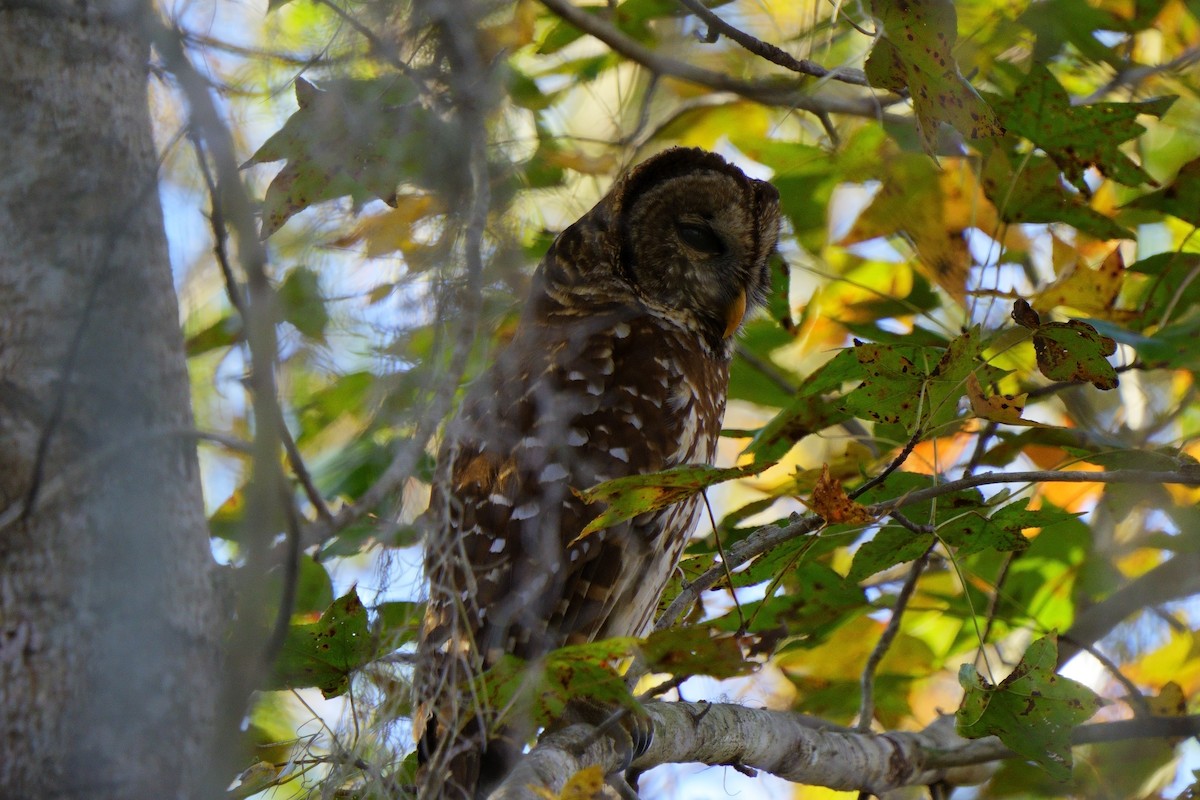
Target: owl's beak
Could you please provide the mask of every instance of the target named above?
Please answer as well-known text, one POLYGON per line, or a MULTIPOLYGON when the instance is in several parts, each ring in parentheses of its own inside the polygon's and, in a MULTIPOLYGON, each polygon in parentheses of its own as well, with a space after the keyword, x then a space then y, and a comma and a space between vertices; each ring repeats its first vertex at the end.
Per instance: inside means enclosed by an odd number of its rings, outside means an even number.
POLYGON ((744 288, 738 295, 728 308, 726 312, 726 326, 723 337, 727 339, 734 335, 741 323, 747 308, 747 295, 744 288))

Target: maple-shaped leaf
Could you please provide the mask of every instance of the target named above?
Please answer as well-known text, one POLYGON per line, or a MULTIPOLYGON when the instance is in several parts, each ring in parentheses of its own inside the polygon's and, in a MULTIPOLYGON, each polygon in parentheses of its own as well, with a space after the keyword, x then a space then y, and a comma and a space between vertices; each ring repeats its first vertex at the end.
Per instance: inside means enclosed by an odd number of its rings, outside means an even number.
POLYGON ((1075 515, 1055 509, 1028 509, 1029 498, 1023 498, 994 511, 988 516, 985 508, 970 509, 938 528, 939 535, 948 544, 954 547, 959 556, 969 555, 989 549, 1004 552, 1022 551, 1028 547, 1029 541, 1021 531, 1028 528, 1042 528, 1075 519, 1075 515))
POLYGON ((453 188, 464 173, 453 157, 455 134, 448 124, 416 100, 417 93, 412 84, 392 75, 384 79, 347 79, 328 81, 320 88, 300 77, 294 84, 299 109, 258 150, 242 167, 286 159, 286 164, 270 183, 263 200, 261 237, 265 239, 281 227, 291 216, 316 203, 349 195, 356 205, 375 198, 393 202, 399 184, 409 181, 445 190, 453 188))
POLYGON ((1133 233, 1085 203, 1078 193, 1070 191, 1061 183, 1059 166, 1044 156, 1029 156, 1020 159, 1019 168, 1015 168, 1007 152, 999 146, 990 148, 981 148, 985 153, 981 174, 981 182, 985 192, 995 205, 1002 220, 1009 223, 1065 223, 1098 239, 1105 240, 1135 237, 1133 233))
POLYGON ((749 674, 757 669, 758 665, 753 662, 747 662, 736 637, 729 634, 715 634, 706 626, 690 626, 663 630, 653 633, 638 647, 639 654, 652 672, 667 673, 678 676, 706 675, 714 678, 723 679, 749 674))
POLYGON ((628 476, 603 482, 589 489, 575 492, 585 503, 607 502, 607 508, 589 523, 571 543, 577 542, 591 534, 642 514, 663 508, 686 499, 714 484, 762 472, 773 466, 775 462, 756 462, 745 466, 721 469, 703 465, 686 465, 653 473, 628 476))
POLYGON ((1014 304, 1013 319, 1023 326, 1033 331, 1033 341, 1038 368, 1050 380, 1081 383, 1088 382, 1103 390, 1114 389, 1119 383, 1116 371, 1106 359, 1117 351, 1115 339, 1102 335, 1091 325, 1080 320, 1070 320, 1066 323, 1041 321, 1040 317, 1024 299, 1018 299, 1014 304))
POLYGON ((958 402, 966 393, 966 377, 979 367, 981 346, 979 328, 975 327, 958 336, 945 347, 915 347, 856 342, 854 352, 867 376, 863 383, 843 398, 843 407, 852 414, 887 424, 897 424, 911 431, 918 422, 928 431, 944 433, 944 427, 959 423, 958 402))
POLYGON ((1139 102, 1072 105, 1068 94, 1044 65, 1035 62, 1011 98, 989 95, 988 99, 1009 131, 1027 138, 1052 158, 1070 182, 1084 191, 1083 175, 1088 167, 1095 167, 1108 177, 1126 185, 1157 184, 1147 173, 1120 150, 1121 144, 1142 134, 1146 129, 1135 120, 1141 114, 1161 117, 1170 107, 1176 98, 1167 97, 1139 102))
POLYGON ((842 350, 805 379, 794 399, 753 435, 753 439, 743 452, 758 461, 775 461, 782 457, 803 437, 844 421, 850 414, 835 403, 825 399, 823 395, 836 391, 848 381, 861 381, 864 375, 861 365, 852 350, 842 350))
POLYGON ((1164 188, 1138 198, 1127 204, 1125 208, 1140 208, 1157 210, 1179 218, 1193 225, 1200 225, 1200 158, 1188 162, 1182 167, 1171 184, 1164 188))
POLYGON ((266 688, 278 689, 287 688, 318 687, 326 698, 339 696, 349 688, 349 675, 368 661, 373 651, 372 639, 368 632, 367 615, 355 589, 351 588, 349 592, 334 601, 316 623, 291 625, 266 688))
MULTIPOLYGON (((711 627, 741 635, 748 632, 765 636, 786 636, 790 639, 789 646, 814 646, 850 619, 867 611, 865 590, 856 583, 840 575, 829 566, 814 560, 785 559, 776 562, 772 568, 758 571, 759 580, 781 579, 785 590, 757 601, 742 604, 723 616, 705 623, 711 627)), ((740 583, 741 572, 734 574, 735 583, 740 583)))
POLYGON ((915 364, 916 349, 855 341, 854 353, 867 375, 863 383, 843 398, 843 405, 852 414, 887 424, 899 424, 909 430, 916 423, 921 404, 921 389, 926 375, 915 364))
POLYGON ((507 719, 518 717, 525 724, 543 725, 560 716, 573 698, 589 698, 600 703, 636 709, 639 705, 627 688, 617 666, 629 656, 638 642, 634 637, 619 637, 578 645, 572 645, 553 650, 541 659, 532 662, 506 654, 484 673, 474 679, 470 691, 475 692, 492 708, 505 709, 506 715, 495 721, 501 727, 507 719))
POLYGON ((957 40, 957 16, 951 0, 909 0, 901 4, 888 0, 872 0, 872 13, 882 27, 883 34, 877 41, 865 65, 866 76, 873 86, 897 92, 909 90, 924 150, 931 155, 936 152, 939 123, 946 122, 971 140, 1000 135, 1004 132, 993 111, 961 74, 952 53, 957 40))
POLYGON ((319 285, 319 278, 316 272, 306 267, 297 267, 288 273, 278 290, 280 309, 283 319, 290 323, 306 337, 317 342, 324 342, 324 336, 329 317, 319 285))
POLYGON ((410 274, 432 267, 432 259, 427 258, 428 251, 435 250, 417 232, 421 222, 445 213, 442 205, 434 195, 425 193, 399 195, 391 199, 392 208, 381 214, 366 217, 348 234, 333 241, 335 247, 347 247, 364 241, 366 258, 376 258, 397 252, 403 253, 410 274))
POLYGON ((1057 643, 1055 636, 1047 636, 1031 644, 1013 672, 998 685, 993 686, 969 663, 960 668, 959 681, 966 693, 956 714, 957 730, 963 737, 974 738, 995 735, 1013 751, 1039 764, 1058 780, 1070 778, 1072 762, 1070 735, 1073 728, 1091 717, 1105 702, 1084 685, 1055 674, 1057 643))

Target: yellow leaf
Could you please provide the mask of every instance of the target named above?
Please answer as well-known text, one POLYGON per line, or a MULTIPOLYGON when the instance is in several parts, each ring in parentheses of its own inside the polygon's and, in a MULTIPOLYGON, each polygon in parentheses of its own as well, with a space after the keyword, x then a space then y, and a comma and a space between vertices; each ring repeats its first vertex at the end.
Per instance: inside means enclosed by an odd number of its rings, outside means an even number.
POLYGON ((556 166, 589 175, 609 175, 618 169, 617 156, 612 151, 596 156, 591 156, 579 150, 571 150, 556 148, 546 150, 544 157, 547 165, 556 166))
POLYGON ((960 303, 966 303, 968 277, 973 261, 967 245, 966 230, 977 229, 1000 241, 1008 251, 1025 251, 1030 244, 1018 227, 1002 225, 995 208, 984 194, 971 164, 965 159, 944 159, 940 172, 924 155, 884 154, 886 176, 882 187, 839 244, 847 245, 897 233, 905 235, 911 243, 926 274, 960 303))
POLYGON ((414 237, 414 229, 420 221, 444 212, 440 204, 432 195, 414 194, 398 196, 392 209, 382 214, 364 218, 351 233, 333 242, 337 247, 348 247, 361 241, 366 242, 366 257, 373 258, 396 252, 408 253, 426 247, 425 243, 416 241, 414 237))
POLYGON ((1040 293, 1032 305, 1036 310, 1045 312, 1061 306, 1066 306, 1096 317, 1109 318, 1124 282, 1125 268, 1119 247, 1114 247, 1094 269, 1077 260, 1069 271, 1040 293))
POLYGON ((577 772, 569 779, 556 800, 590 800, 603 797, 604 775, 602 769, 596 765, 592 765, 577 772))
POLYGON ((997 394, 985 397, 984 391, 976 375, 972 373, 967 377, 966 384, 967 393, 973 412, 980 418, 1004 424, 1038 427, 1047 427, 1040 423, 1020 418, 1026 403, 1027 394, 1012 395, 1008 394, 997 394))
POLYGON ((1162 687, 1157 695, 1148 699, 1148 705, 1152 714, 1159 716, 1181 717, 1187 715, 1187 700, 1182 689, 1179 684, 1173 681, 1169 681, 1162 687))

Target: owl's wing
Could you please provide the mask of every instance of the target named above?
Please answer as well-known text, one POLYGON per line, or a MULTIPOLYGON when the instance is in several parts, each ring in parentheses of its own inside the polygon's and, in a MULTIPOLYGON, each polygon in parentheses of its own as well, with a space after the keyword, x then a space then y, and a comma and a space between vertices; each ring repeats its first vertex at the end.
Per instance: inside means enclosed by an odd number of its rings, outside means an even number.
POLYGON ((603 507, 585 505, 574 492, 614 478, 657 471, 677 464, 710 460, 724 403, 696 386, 702 365, 680 335, 647 317, 616 320, 583 336, 551 330, 533 338, 543 358, 521 357, 526 341, 515 340, 506 358, 471 393, 441 454, 449 466, 435 490, 431 507, 441 506, 444 522, 431 551, 430 577, 450 588, 476 648, 490 665, 502 652, 532 657, 565 643, 641 633, 682 548, 698 510, 695 502, 648 514, 571 543, 603 507))

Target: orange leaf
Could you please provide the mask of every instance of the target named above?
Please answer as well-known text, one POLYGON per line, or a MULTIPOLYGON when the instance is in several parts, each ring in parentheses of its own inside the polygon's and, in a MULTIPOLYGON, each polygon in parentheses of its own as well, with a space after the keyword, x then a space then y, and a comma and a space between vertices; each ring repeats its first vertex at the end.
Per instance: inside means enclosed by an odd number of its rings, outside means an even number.
POLYGON ((811 498, 811 509, 828 523, 870 523, 876 519, 864 506, 853 501, 848 497, 839 481, 832 477, 827 463, 822 467, 822 473, 813 491, 811 498))

